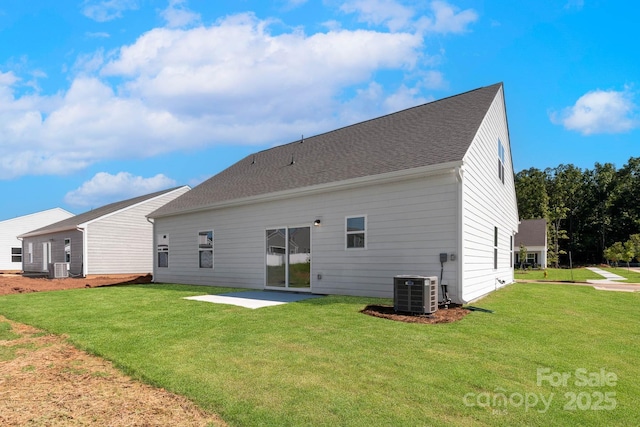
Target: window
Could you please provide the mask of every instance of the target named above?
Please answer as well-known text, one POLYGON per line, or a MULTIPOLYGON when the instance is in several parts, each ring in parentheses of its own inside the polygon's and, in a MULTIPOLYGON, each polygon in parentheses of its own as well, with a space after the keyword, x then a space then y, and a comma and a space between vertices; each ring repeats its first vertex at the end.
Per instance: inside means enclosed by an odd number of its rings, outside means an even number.
POLYGON ((201 231, 198 235, 199 268, 213 268, 213 231, 201 231))
POLYGON ((71 257, 71 243, 70 238, 65 238, 64 241, 65 261, 66 263, 70 263, 71 257))
POLYGON ((28 242, 28 247, 29 263, 33 263, 33 244, 31 241, 29 244, 28 242))
POLYGON ((505 169, 504 165, 505 161, 505 150, 503 145, 499 138, 498 140, 498 175, 499 179, 500 179, 504 185, 505 180, 505 169))
POLYGON ((23 262, 22 261, 22 248, 20 247, 15 247, 11 248, 11 258, 12 262, 19 263, 23 262))
POLYGON ((161 234, 157 236, 157 266, 160 268, 168 268, 169 254, 169 236, 161 234))
POLYGON ((494 226, 494 269, 498 269, 498 228, 494 226))
POLYGON ((352 217, 346 217, 346 249, 366 248, 366 216, 356 216, 352 217))

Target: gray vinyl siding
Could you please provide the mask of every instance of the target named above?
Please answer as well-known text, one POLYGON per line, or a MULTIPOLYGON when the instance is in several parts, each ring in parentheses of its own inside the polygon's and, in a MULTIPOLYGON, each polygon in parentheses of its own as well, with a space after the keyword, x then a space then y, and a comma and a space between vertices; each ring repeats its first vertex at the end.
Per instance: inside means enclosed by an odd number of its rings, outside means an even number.
POLYGON ((105 216, 88 223, 85 230, 87 234, 87 260, 86 275, 107 274, 145 274, 153 272, 153 225, 147 220, 146 215, 162 206, 188 190, 184 188, 155 198, 105 216))
MULTIPOLYGON (((439 252, 455 252, 457 246, 456 235, 456 181, 452 172, 441 175, 365 186, 355 189, 336 191, 234 207, 156 218, 154 235, 169 235, 169 268, 160 268, 154 263, 154 281, 159 282, 240 287, 262 289, 265 285, 265 231, 270 228, 311 226, 311 290, 315 293, 392 297, 393 276, 400 274, 440 276, 439 252), (345 217, 365 215, 367 219, 366 249, 345 249, 345 217), (198 268, 197 232, 211 229, 214 231, 214 269, 198 268), (314 219, 321 219, 321 226, 313 227, 314 219)), ((446 265, 444 273, 445 280, 457 282, 457 273, 453 265, 446 265)))
POLYGON ((51 233, 46 235, 24 238, 23 243, 23 270, 26 272, 34 272, 41 273, 49 270, 43 268, 43 261, 45 255, 43 251, 43 244, 48 242, 51 246, 51 263, 65 262, 65 239, 70 239, 71 249, 71 259, 69 265, 69 273, 73 275, 82 275, 82 249, 83 245, 81 232, 77 230, 68 230, 63 232, 51 233), (29 262, 30 260, 28 249, 30 242, 33 246, 33 262, 29 262))
POLYGON ((464 159, 462 223, 462 249, 464 262, 462 266, 462 300, 466 302, 476 299, 502 286, 513 282, 514 278, 511 260, 510 239, 517 230, 518 218, 510 150, 510 144, 506 118, 504 108, 503 91, 500 89, 464 159), (498 175, 498 137, 505 148, 505 179, 503 184, 498 175), (494 270, 494 227, 498 227, 498 268, 494 270))

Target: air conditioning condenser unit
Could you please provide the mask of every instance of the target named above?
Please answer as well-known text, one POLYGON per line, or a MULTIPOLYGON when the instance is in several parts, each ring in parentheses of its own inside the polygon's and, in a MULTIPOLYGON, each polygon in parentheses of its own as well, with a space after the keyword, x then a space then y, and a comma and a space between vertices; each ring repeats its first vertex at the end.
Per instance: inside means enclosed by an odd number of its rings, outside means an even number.
POLYGON ((68 277, 68 273, 67 264, 64 262, 59 262, 57 263, 53 263, 49 264, 49 278, 66 278, 68 277))
POLYGON ((399 275, 394 277, 394 310, 397 312, 405 312, 415 314, 431 314, 438 310, 438 278, 434 276, 399 275))

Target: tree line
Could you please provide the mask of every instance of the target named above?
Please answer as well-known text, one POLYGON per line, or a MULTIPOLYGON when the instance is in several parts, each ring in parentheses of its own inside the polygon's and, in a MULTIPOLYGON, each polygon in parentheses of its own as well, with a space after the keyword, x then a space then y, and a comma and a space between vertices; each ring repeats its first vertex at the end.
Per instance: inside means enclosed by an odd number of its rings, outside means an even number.
POLYGON ((618 169, 611 163, 596 163, 593 169, 582 169, 570 164, 542 170, 535 168, 520 171, 515 176, 516 193, 520 219, 546 219, 548 226, 548 264, 554 266, 569 264, 569 255, 574 264, 597 264, 605 261, 605 250, 618 242, 622 244, 630 240, 632 235, 640 234, 640 157, 631 157, 623 167, 618 169))

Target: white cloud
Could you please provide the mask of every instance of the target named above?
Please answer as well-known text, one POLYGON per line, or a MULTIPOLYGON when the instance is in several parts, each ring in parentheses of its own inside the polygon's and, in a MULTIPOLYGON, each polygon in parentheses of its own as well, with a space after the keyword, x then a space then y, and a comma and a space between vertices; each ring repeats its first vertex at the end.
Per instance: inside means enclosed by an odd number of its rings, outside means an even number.
POLYGON ((342 11, 348 13, 357 13, 359 16, 359 21, 375 25, 385 25, 392 31, 396 31, 406 27, 409 23, 414 13, 414 11, 407 7, 400 4, 394 0, 348 0, 341 7, 342 11))
POLYGON ((139 9, 138 0, 85 0, 82 7, 82 12, 86 17, 99 22, 106 22, 121 17, 124 11, 139 9))
POLYGON ((167 26, 171 28, 180 28, 195 24, 200 23, 201 19, 200 15, 189 10, 186 6, 186 0, 170 0, 167 8, 160 13, 167 23, 167 26))
POLYGON ((433 17, 422 16, 416 25, 422 31, 443 34, 451 33, 458 34, 463 33, 468 31, 468 26, 478 20, 478 14, 472 9, 468 9, 460 11, 458 7, 452 5, 444 1, 434 1, 429 5, 433 13, 433 17))
POLYGON ((14 73, 10 71, 11 72, 5 72, 7 73, 0 72, 0 90, 3 88, 7 88, 12 85, 16 83, 19 79, 14 73))
POLYGON ((286 10, 290 10, 299 7, 305 4, 309 0, 284 0, 286 10))
POLYGON ((425 88, 430 89, 434 89, 439 90, 448 88, 448 82, 446 81, 442 72, 435 70, 430 70, 425 73, 425 76, 423 80, 423 84, 425 88))
MULTIPOLYGON (((275 35, 269 31, 269 21, 259 20, 251 14, 226 17, 212 25, 186 29, 157 28, 142 35, 135 43, 106 54, 101 51, 78 57, 73 70, 78 72, 68 89, 49 96, 16 94, 16 88, 24 83, 12 72, 0 74, 0 180, 24 175, 69 174, 102 160, 144 158, 167 152, 225 144, 265 144, 290 141, 302 134, 311 135, 346 124, 344 110, 351 106, 343 94, 367 82, 380 70, 411 71, 420 57, 423 41, 421 35, 363 30, 338 30, 306 35, 301 30, 275 35)), ((368 118, 386 109, 382 94, 369 110, 377 108, 368 118)))
POLYGON ((584 4, 584 0, 568 0, 564 7, 564 8, 568 10, 573 9, 580 10, 583 8, 584 4))
POLYGON ((408 87, 402 84, 394 93, 386 94, 382 85, 374 81, 370 83, 365 87, 357 90, 355 95, 347 104, 348 108, 344 108, 342 114, 342 121, 346 123, 356 123, 368 119, 377 115, 388 114, 428 102, 434 99, 421 96, 421 92, 418 85, 415 87, 408 87))
POLYGON ((65 203, 75 207, 87 207, 96 208, 110 203, 144 195, 176 186, 176 182, 162 174, 159 174, 149 178, 135 176, 127 172, 120 172, 115 175, 104 172, 99 172, 90 180, 84 183, 77 189, 67 193, 64 198, 65 203))
POLYGON ((630 131, 640 125, 636 112, 637 108, 633 101, 633 94, 627 88, 625 91, 597 90, 589 92, 579 98, 573 106, 565 108, 561 113, 554 112, 549 115, 553 123, 561 124, 568 130, 578 131, 584 135, 607 133, 621 133, 630 131))
POLYGON ((110 38, 110 34, 106 32, 88 32, 84 34, 90 38, 110 38))
POLYGON ((430 100, 420 95, 420 91, 418 87, 414 87, 412 88, 402 85, 397 91, 386 98, 383 104, 387 113, 398 111, 428 102, 430 100))
POLYGON ((358 15, 358 21, 373 25, 383 25, 394 31, 410 29, 425 33, 437 33, 441 34, 452 33, 463 33, 468 31, 468 25, 478 20, 478 15, 473 9, 459 10, 459 8, 444 1, 437 0, 429 3, 430 16, 424 15, 414 19, 418 14, 418 10, 401 4, 395 0, 346 0, 339 9, 346 13, 354 13, 358 15))

